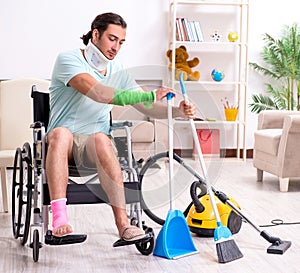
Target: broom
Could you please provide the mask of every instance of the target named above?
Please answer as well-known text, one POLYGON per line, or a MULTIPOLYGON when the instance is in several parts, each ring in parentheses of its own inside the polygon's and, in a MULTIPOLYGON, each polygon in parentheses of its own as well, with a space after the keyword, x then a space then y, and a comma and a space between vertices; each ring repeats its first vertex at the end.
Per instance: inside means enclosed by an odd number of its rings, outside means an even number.
MULTIPOLYGON (((213 194, 211 185, 208 178, 206 167, 203 157, 196 130, 195 125, 193 119, 189 119, 192 131, 194 142, 196 147, 201 168, 205 179, 210 200, 216 218, 217 226, 214 231, 214 239, 216 243, 216 247, 218 258, 219 263, 225 263, 241 258, 243 256, 233 238, 230 230, 225 226, 223 226, 220 217, 213 194)), ((188 97, 186 91, 183 81, 183 76, 180 72, 180 82, 182 93, 186 103, 189 103, 188 97)))

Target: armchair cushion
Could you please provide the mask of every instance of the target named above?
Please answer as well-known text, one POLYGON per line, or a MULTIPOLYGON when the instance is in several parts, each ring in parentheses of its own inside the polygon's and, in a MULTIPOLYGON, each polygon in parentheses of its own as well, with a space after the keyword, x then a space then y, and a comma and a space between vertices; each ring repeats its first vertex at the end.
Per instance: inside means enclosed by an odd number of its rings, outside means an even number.
MULTIPOLYGON (((157 152, 158 142, 161 142, 161 139, 159 139, 157 134, 159 130, 157 124, 156 120, 152 120, 147 116, 143 114, 131 106, 114 106, 112 110, 112 120, 116 122, 121 121, 128 120, 132 122, 134 126, 130 127, 132 143, 132 147, 134 155, 137 159, 142 158, 147 158, 157 152)), ((112 133, 116 137, 125 135, 125 130, 117 130, 112 133)), ((164 133, 161 131, 160 135, 164 133)))
POLYGON ((133 121, 133 126, 131 130, 131 132, 132 142, 137 143, 150 143, 154 142, 155 138, 154 137, 154 125, 152 122, 144 121, 135 121, 137 120, 133 121))
POLYGON ((255 133, 255 150, 259 150, 272 155, 276 156, 278 152, 279 143, 281 138, 282 133, 282 129, 264 129, 256 132, 255 133))

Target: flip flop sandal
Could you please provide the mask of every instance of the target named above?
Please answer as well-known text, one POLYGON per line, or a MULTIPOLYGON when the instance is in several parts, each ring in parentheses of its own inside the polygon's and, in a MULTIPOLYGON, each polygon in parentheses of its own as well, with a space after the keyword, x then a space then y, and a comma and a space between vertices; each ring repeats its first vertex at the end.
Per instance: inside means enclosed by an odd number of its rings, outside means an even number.
POLYGON ((121 236, 120 236, 122 240, 127 241, 136 241, 142 239, 146 236, 145 232, 139 228, 135 226, 129 225, 131 226, 126 226, 122 227, 121 232, 121 236))

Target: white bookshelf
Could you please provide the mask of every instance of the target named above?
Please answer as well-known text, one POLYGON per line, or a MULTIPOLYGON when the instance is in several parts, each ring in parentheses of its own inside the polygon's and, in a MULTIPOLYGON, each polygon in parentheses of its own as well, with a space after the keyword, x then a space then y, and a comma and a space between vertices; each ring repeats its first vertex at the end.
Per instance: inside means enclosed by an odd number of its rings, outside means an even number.
MULTIPOLYGON (((175 67, 175 49, 181 45, 185 46, 189 54, 189 60, 197 56, 200 60, 200 64, 191 70, 200 70, 201 76, 199 81, 186 81, 185 83, 190 100, 197 106, 197 117, 202 118, 215 118, 217 121, 204 121, 196 122, 197 128, 219 128, 221 136, 226 139, 221 140, 222 149, 237 149, 236 157, 239 158, 241 148, 243 151, 243 159, 246 159, 246 120, 248 68, 248 23, 249 5, 248 0, 238 0, 234 1, 220 0, 216 1, 206 0, 187 0, 183 1, 175 0, 169 0, 169 41, 168 48, 172 50, 172 67, 175 67), (178 41, 176 38, 176 18, 186 18, 191 21, 196 21, 200 22, 203 38, 203 42, 185 41, 178 41), (223 105, 221 99, 226 97, 233 104, 239 106, 237 120, 229 122, 225 120, 223 105), (217 68, 224 71, 225 76, 223 80, 219 82, 214 81, 210 75, 213 68, 217 68), (239 34, 238 40, 233 43, 228 40, 227 35, 233 31, 239 34), (217 42, 212 39, 211 34, 216 31, 219 33, 221 38, 217 42)), ((177 140, 181 135, 183 140, 175 144, 175 149, 183 148, 188 149, 192 148, 191 140, 185 143, 187 131, 184 121, 175 121, 174 128, 176 130, 177 140)), ((174 70, 170 70, 168 77, 168 84, 177 90, 181 90, 179 83, 175 78, 174 70)), ((177 96, 177 100, 182 99, 177 96)))

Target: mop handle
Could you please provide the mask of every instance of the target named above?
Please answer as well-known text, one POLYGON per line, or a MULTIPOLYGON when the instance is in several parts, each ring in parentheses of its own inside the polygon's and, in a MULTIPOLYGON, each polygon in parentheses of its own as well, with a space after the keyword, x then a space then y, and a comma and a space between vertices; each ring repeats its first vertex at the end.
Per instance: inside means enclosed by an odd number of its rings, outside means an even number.
POLYGON ((169 186, 170 206, 170 210, 174 209, 173 208, 173 200, 174 192, 173 194, 174 177, 173 172, 174 174, 173 165, 173 129, 172 110, 172 99, 174 95, 173 93, 169 93, 167 94, 168 110, 168 131, 169 151, 169 186))
MULTIPOLYGON (((208 193, 211 200, 211 202, 216 219, 216 220, 219 224, 221 221, 216 204, 216 202, 214 202, 214 197, 211 186, 208 176, 206 167, 201 149, 196 130, 194 121, 193 119, 189 119, 190 124, 192 129, 193 138, 196 148, 198 155, 199 162, 205 179, 207 186, 208 193)), ((184 99, 187 104, 189 103, 189 99, 186 90, 185 86, 183 82, 183 76, 181 72, 180 75, 180 83, 181 89, 183 96, 184 99)))

